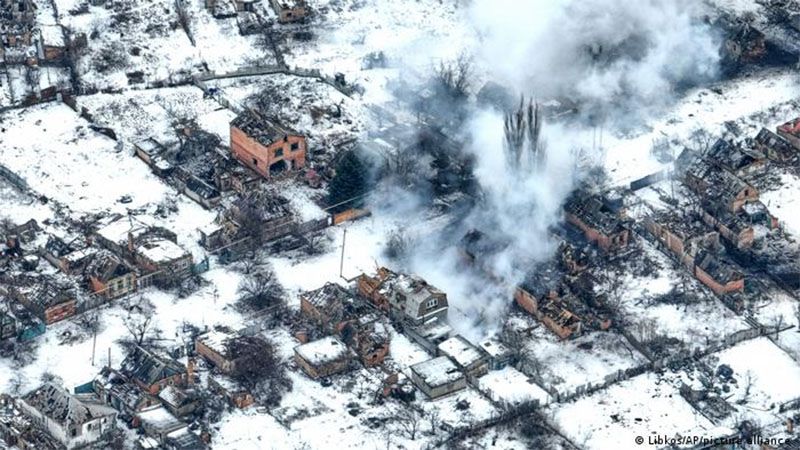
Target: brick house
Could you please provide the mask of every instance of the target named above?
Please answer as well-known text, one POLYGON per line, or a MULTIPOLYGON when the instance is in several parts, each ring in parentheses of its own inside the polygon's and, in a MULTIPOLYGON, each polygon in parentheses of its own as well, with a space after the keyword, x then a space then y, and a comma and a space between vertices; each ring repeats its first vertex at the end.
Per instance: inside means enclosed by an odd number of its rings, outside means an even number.
POLYGON ((568 200, 564 207, 564 216, 567 222, 575 226, 581 230, 588 241, 595 243, 606 253, 614 252, 625 248, 629 242, 630 233, 623 223, 621 208, 621 202, 616 202, 604 197, 589 195, 580 191, 568 200))
POLYGON ((365 367, 372 367, 383 364, 384 360, 389 353, 390 349, 390 336, 387 328, 378 314, 373 313, 360 317, 359 319, 346 322, 338 334, 342 340, 356 355, 365 367))
POLYGON ((247 408, 256 401, 250 392, 233 379, 223 374, 216 374, 212 377, 208 377, 208 386, 212 391, 224 396, 232 406, 241 409, 247 408))
POLYGON ((119 372, 143 390, 152 395, 156 395, 165 387, 171 385, 186 385, 188 378, 188 373, 186 367, 174 360, 165 356, 158 355, 153 352, 138 346, 122 361, 119 372))
POLYGON ((705 249, 701 249, 695 257, 694 274, 697 279, 714 291, 717 295, 727 294, 735 292, 742 292, 744 289, 745 278, 743 274, 728 264, 721 260, 711 252, 705 249))
POLYGON ((74 287, 67 282, 50 275, 34 276, 26 275, 14 278, 13 282, 9 282, 9 295, 23 305, 29 311, 45 323, 49 325, 73 316, 76 312, 77 304, 74 287))
POLYGON ((300 308, 303 315, 317 324, 329 333, 339 333, 348 321, 357 320, 360 316, 369 312, 367 307, 359 305, 354 295, 346 289, 338 284, 329 282, 322 287, 314 290, 305 292, 300 295, 300 308))
POLYGON ((771 160, 783 162, 790 160, 797 155, 797 149, 784 139, 766 128, 762 128, 753 141, 754 148, 767 156, 771 160))
POLYGON ((91 257, 91 261, 87 264, 84 270, 84 275, 92 291, 93 292, 108 299, 114 299, 128 294, 136 290, 136 274, 133 268, 123 260, 107 250, 100 250, 91 257))
POLYGON ((378 308, 388 312, 392 315, 416 325, 435 319, 446 322, 448 307, 447 295, 416 275, 398 274, 384 267, 378 269, 376 276, 371 277, 363 273, 357 280, 357 286, 359 294, 370 300, 378 308))
POLYGON ((170 240, 161 238, 155 238, 142 241, 134 250, 137 265, 146 273, 156 273, 154 280, 156 284, 168 284, 176 280, 181 280, 191 276, 194 262, 191 254, 176 243, 170 240))
POLYGON ((254 111, 248 110, 235 118, 230 124, 230 145, 233 156, 245 165, 267 179, 277 174, 301 169, 305 166, 307 146, 305 137, 297 133, 282 127, 261 116, 254 111))
POLYGON ((278 21, 281 23, 289 23, 302 21, 308 16, 308 8, 305 0, 269 0, 271 7, 278 17, 278 21))
POLYGON ((566 339, 579 336, 586 330, 608 330, 613 322, 605 316, 600 298, 589 299, 599 308, 591 307, 575 295, 566 284, 563 272, 556 267, 554 262, 537 267, 531 272, 524 282, 517 287, 513 295, 515 303, 521 308, 532 315, 561 339, 566 339))
POLYGON ((226 374, 230 375, 236 372, 238 363, 249 358, 253 351, 258 351, 267 347, 268 345, 263 339, 257 336, 250 336, 240 335, 229 330, 222 329, 218 329, 202 335, 197 338, 195 344, 195 348, 196 352, 210 362, 221 371, 226 374))
POLYGON ((789 142, 793 146, 795 150, 800 150, 800 118, 796 118, 777 127, 777 134, 782 138, 789 142))

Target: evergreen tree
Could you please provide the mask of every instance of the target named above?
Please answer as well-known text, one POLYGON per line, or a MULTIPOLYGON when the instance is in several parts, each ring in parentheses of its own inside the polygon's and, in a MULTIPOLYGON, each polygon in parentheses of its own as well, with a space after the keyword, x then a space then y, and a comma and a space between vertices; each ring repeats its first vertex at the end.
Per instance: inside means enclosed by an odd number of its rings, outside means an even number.
POLYGON ((331 210, 335 213, 363 205, 365 199, 361 198, 348 202, 347 201, 365 194, 369 188, 368 177, 369 179, 368 167, 355 150, 348 150, 339 160, 335 169, 335 174, 329 186, 329 190, 328 201, 329 205, 337 205, 331 210), (346 201, 348 203, 339 204, 346 201))

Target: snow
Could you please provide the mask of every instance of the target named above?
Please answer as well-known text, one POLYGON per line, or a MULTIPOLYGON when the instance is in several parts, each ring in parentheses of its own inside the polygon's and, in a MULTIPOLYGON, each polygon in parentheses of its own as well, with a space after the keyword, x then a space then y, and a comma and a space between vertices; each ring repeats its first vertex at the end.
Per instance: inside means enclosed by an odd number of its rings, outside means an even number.
POLYGON ((491 399, 496 402, 500 402, 510 404, 519 404, 531 401, 536 401, 541 405, 545 405, 551 402, 551 396, 543 389, 536 384, 522 373, 511 367, 507 367, 501 370, 491 371, 486 375, 482 376, 478 381, 480 390, 488 392, 491 399))
POLYGON ((796 175, 784 173, 780 175, 780 187, 777 189, 760 193, 760 199, 767 207, 772 215, 778 218, 781 226, 784 229, 796 239, 800 239, 800 215, 796 212, 800 210, 800 178, 796 175))
POLYGON ((321 366, 338 361, 348 356, 349 351, 345 345, 335 337, 329 336, 318 340, 300 345, 295 348, 296 353, 304 360, 315 366, 321 366))
POLYGON ((648 373, 622 382, 606 389, 564 404, 557 404, 550 407, 555 422, 571 441, 579 443, 582 448, 603 450, 614 448, 638 448, 634 441, 637 436, 665 435, 671 437, 682 435, 713 437, 714 424, 692 408, 680 395, 677 389, 659 379, 657 375, 648 373))
POLYGON ((775 345, 766 337, 763 337, 743 342, 731 348, 722 351, 714 355, 714 360, 719 364, 726 364, 732 368, 738 381, 738 391, 734 396, 734 400, 738 398, 746 398, 746 402, 750 409, 771 410, 777 404, 800 398, 800 385, 785 381, 800 379, 800 365, 785 352, 775 345), (747 396, 744 392, 746 388, 744 378, 749 376, 753 384, 747 396))
MULTIPOLYGON (((654 159, 650 154, 653 142, 663 137, 687 141, 693 130, 703 127, 713 135, 718 135, 723 124, 728 121, 748 121, 749 117, 775 110, 775 105, 786 104, 798 97, 796 86, 798 81, 797 73, 790 70, 772 70, 713 86, 691 90, 676 102, 671 109, 648 120, 646 131, 624 136, 604 136, 602 141, 605 154, 602 161, 614 185, 622 185, 668 167, 654 159)), ((759 125, 771 128, 786 121, 786 117, 776 117, 773 126, 760 120, 759 125)), ((590 144, 592 138, 589 134, 580 138, 590 144)))
POLYGON ((460 336, 454 336, 439 344, 438 348, 441 353, 450 357, 459 365, 464 368, 469 367, 483 358, 483 355, 479 349, 460 336))
POLYGON ((457 381, 463 377, 463 376, 451 359, 446 356, 441 356, 411 366, 411 371, 417 374, 428 386, 435 387, 442 386, 457 381))
POLYGON ((156 263, 169 262, 181 258, 186 255, 186 251, 178 245, 171 241, 163 239, 151 240, 145 243, 136 250, 146 258, 156 263))

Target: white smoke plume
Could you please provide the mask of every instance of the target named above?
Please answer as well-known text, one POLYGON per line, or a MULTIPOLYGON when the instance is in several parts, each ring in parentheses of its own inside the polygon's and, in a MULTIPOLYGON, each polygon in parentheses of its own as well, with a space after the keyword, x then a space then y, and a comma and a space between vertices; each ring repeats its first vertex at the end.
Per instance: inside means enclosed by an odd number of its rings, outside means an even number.
POLYGON ((716 76, 720 51, 720 44, 717 34, 703 22, 704 4, 698 0, 475 0, 468 15, 482 37, 478 55, 492 75, 524 93, 534 89, 538 95, 551 98, 564 96, 580 102, 592 102, 598 105, 619 106, 641 110, 668 104, 676 88, 710 80, 716 76))
MULTIPOLYGON (((488 79, 497 81, 521 95, 535 94, 539 99, 569 98, 585 108, 586 117, 599 113, 609 128, 629 119, 639 120, 671 102, 679 89, 714 79, 717 72, 720 45, 716 35, 700 18, 702 7, 698 0, 473 0, 468 15, 480 36, 478 48, 472 49, 477 64, 488 79)), ((556 243, 552 241, 549 230, 562 220, 561 206, 574 187, 577 175, 574 149, 591 147, 592 128, 578 120, 567 124, 546 122, 542 133, 547 149, 544 166, 510 166, 505 155, 502 114, 493 110, 475 110, 466 125, 467 151, 475 157, 475 174, 483 196, 454 235, 420 239, 413 250, 408 266, 448 293, 451 304, 451 325, 468 338, 477 339, 496 330, 510 302, 513 289, 537 263, 551 257, 556 243), (480 262, 503 282, 495 282, 477 271, 465 271, 456 249, 460 237, 470 229, 478 229, 494 241, 508 243, 504 250, 480 262)))

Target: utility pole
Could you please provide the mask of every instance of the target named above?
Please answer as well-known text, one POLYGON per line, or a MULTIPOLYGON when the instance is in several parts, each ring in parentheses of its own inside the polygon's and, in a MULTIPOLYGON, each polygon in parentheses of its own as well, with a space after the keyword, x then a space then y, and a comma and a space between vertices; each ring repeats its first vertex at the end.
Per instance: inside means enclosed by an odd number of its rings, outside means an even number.
POLYGON ((94 366, 95 362, 96 339, 97 335, 98 317, 97 315, 96 315, 94 316, 93 325, 93 336, 92 357, 92 366, 94 366))
POLYGON ((347 230, 345 227, 343 230, 343 238, 341 254, 340 261, 340 278, 344 279, 343 274, 343 270, 344 256, 346 240, 346 234, 347 230))

